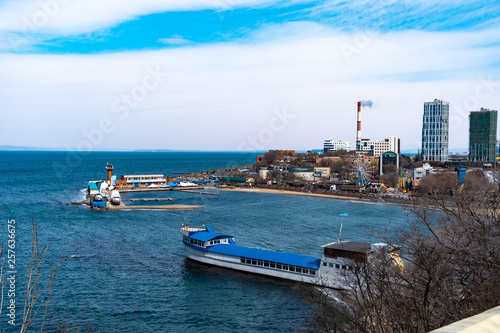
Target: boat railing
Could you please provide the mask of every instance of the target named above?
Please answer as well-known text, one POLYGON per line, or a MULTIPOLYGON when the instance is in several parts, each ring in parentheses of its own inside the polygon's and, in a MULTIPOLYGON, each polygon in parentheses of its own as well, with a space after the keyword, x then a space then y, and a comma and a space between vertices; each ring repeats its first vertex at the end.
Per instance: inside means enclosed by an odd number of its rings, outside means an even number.
POLYGON ((184 227, 181 229, 189 232, 201 231, 206 230, 206 228, 202 228, 188 227, 184 227))
POLYGON ((205 231, 207 229, 205 228, 198 228, 186 226, 183 226, 180 231, 185 236, 189 236, 190 233, 193 232, 205 231))

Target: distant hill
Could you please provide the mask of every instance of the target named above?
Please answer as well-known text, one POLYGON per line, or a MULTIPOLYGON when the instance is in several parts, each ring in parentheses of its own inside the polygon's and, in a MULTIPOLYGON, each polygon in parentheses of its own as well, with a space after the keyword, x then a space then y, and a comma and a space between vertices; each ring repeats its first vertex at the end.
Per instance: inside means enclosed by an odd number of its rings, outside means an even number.
POLYGON ((58 149, 41 147, 21 146, 3 145, 0 145, 0 150, 19 151, 41 151, 56 150, 58 149))

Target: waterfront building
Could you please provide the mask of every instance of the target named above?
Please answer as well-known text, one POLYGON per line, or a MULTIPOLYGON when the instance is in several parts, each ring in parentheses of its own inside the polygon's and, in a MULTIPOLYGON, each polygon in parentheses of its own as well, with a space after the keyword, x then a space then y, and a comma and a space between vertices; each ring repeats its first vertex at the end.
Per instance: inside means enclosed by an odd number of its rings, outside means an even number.
POLYGON ((314 171, 316 179, 317 178, 329 178, 331 174, 331 168, 329 167, 314 167, 314 171))
POLYGON ((331 138, 329 139, 324 139, 324 152, 331 151, 343 150, 350 151, 350 144, 349 142, 339 141, 335 141, 335 140, 331 138))
POLYGON ((497 128, 497 115, 498 111, 480 108, 482 110, 471 112, 469 116, 469 161, 474 162, 482 161, 487 162, 494 163, 496 156, 497 128))
POLYGON ((424 109, 422 133, 422 159, 428 161, 439 161, 444 162, 448 160, 449 125, 449 103, 442 100, 435 99, 433 102, 424 102, 424 109))
POLYGON ((413 185, 414 187, 418 187, 419 183, 423 177, 429 174, 433 173, 433 169, 430 165, 429 163, 424 163, 422 167, 416 168, 414 170, 414 176, 413 185))
POLYGON ((153 185, 158 186, 167 184, 172 179, 168 178, 165 178, 163 174, 157 174, 155 175, 121 175, 119 180, 116 180, 116 186, 120 188, 132 188, 147 187, 153 185))
POLYGON ((383 140, 385 141, 375 141, 367 139, 361 139, 357 148, 358 151, 363 152, 367 152, 371 156, 378 157, 384 153, 389 152, 393 152, 396 154, 400 154, 400 139, 395 136, 388 136, 390 137, 383 140))

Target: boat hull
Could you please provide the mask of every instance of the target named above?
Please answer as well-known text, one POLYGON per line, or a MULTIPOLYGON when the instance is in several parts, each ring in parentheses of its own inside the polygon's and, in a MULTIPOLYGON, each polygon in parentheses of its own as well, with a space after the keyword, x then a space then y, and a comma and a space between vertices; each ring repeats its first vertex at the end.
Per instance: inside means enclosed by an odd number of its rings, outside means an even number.
POLYGON ((104 208, 106 207, 106 201, 91 201, 93 207, 104 208))
POLYGON ((200 251, 188 245, 184 244, 186 257, 192 260, 207 264, 226 268, 256 274, 278 278, 313 284, 320 284, 318 278, 314 275, 308 275, 258 266, 244 264, 240 262, 240 257, 225 255, 217 253, 200 251))

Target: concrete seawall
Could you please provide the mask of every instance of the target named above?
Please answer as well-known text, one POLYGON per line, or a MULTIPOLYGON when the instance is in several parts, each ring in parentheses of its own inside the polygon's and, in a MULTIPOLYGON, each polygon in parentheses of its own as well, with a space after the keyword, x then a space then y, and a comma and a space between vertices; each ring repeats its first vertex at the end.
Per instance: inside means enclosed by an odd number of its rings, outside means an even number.
POLYGON ((500 306, 491 309, 479 314, 459 321, 441 328, 432 331, 429 333, 493 333, 500 332, 500 306))

